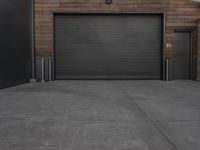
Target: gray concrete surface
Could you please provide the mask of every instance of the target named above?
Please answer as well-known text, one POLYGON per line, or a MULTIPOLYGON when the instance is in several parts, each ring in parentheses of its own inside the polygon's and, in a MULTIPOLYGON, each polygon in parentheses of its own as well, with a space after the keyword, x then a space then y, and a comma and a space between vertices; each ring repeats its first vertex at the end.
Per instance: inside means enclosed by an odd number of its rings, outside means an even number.
POLYGON ((43 84, 39 83, 21 85, 0 91, 0 150, 200 150, 200 83, 189 81, 174 81, 170 82, 158 81, 57 81, 43 84))

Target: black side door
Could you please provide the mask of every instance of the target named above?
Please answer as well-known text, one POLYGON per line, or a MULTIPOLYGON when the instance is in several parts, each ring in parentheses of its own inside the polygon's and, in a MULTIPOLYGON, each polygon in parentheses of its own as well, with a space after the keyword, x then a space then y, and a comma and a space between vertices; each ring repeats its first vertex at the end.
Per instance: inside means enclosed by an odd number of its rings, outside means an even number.
POLYGON ((173 47, 174 59, 173 76, 174 79, 190 79, 190 67, 191 49, 191 32, 189 31, 175 31, 173 35, 173 47))

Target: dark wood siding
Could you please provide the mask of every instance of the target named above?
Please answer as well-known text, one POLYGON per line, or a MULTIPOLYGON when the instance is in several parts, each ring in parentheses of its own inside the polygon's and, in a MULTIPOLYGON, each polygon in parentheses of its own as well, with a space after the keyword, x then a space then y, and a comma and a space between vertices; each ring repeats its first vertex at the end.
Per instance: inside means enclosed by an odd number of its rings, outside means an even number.
MULTIPOLYGON (((192 29, 194 38, 193 43, 193 53, 195 58, 197 51, 196 43, 197 27, 197 20, 200 15, 200 6, 196 3, 189 0, 122 0, 113 0, 113 4, 109 5, 105 4, 105 0, 35 0, 35 12, 36 10, 35 18, 36 32, 35 30, 36 48, 36 53, 38 57, 43 55, 48 56, 52 56, 53 46, 53 13, 56 12, 165 12, 166 16, 166 21, 165 28, 166 26, 165 35, 165 42, 172 42, 172 35, 174 29, 192 29)), ((172 57, 173 55, 172 48, 165 48, 165 57, 172 57)))

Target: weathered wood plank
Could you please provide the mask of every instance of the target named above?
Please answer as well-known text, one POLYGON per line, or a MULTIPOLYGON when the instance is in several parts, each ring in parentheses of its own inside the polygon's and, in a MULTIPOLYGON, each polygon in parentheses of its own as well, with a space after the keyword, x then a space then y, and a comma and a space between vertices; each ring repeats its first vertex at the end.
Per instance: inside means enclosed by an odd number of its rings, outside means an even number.
MULTIPOLYGON (((192 29, 193 31, 193 47, 193 55, 196 56, 197 54, 197 21, 200 16, 200 5, 197 4, 188 0, 122 0, 113 0, 113 5, 106 5, 104 0, 41 0, 35 0, 35 39, 36 55, 40 56, 44 55, 51 56, 53 52, 53 12, 86 12, 90 11, 95 12, 165 12, 166 16, 165 25, 166 29, 165 34, 165 39, 166 39, 165 43, 169 42, 173 42, 172 37, 173 30, 178 29, 192 29)), ((173 53, 172 48, 165 48, 165 57, 173 57, 173 53)))

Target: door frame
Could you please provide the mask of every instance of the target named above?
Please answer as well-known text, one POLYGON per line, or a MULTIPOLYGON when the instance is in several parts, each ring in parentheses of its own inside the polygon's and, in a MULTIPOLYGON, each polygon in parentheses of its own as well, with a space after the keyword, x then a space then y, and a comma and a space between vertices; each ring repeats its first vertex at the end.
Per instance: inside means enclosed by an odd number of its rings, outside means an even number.
MULTIPOLYGON (((193 68, 193 44, 192 46, 193 40, 193 34, 194 34, 192 29, 175 29, 173 32, 173 34, 177 32, 188 32, 190 35, 190 48, 189 52, 190 50, 189 55, 189 80, 193 80, 192 79, 194 73, 193 68)), ((173 51, 174 53, 174 50, 173 51)))
POLYGON ((52 70, 53 74, 52 77, 54 81, 55 79, 56 75, 56 71, 55 64, 56 64, 55 53, 56 49, 55 44, 55 36, 56 32, 55 31, 55 19, 56 15, 63 15, 78 14, 93 15, 97 14, 98 15, 107 15, 105 14, 112 15, 122 15, 120 14, 126 15, 124 14, 131 15, 151 15, 160 15, 161 17, 161 30, 162 28, 161 34, 162 40, 161 38, 161 43, 160 60, 160 80, 165 80, 165 32, 166 26, 165 28, 166 20, 166 13, 164 12, 119 12, 104 12, 88 11, 84 12, 80 11, 75 12, 71 11, 52 11, 52 22, 53 26, 52 31, 52 39, 53 37, 52 44, 53 49, 52 54, 52 70))

